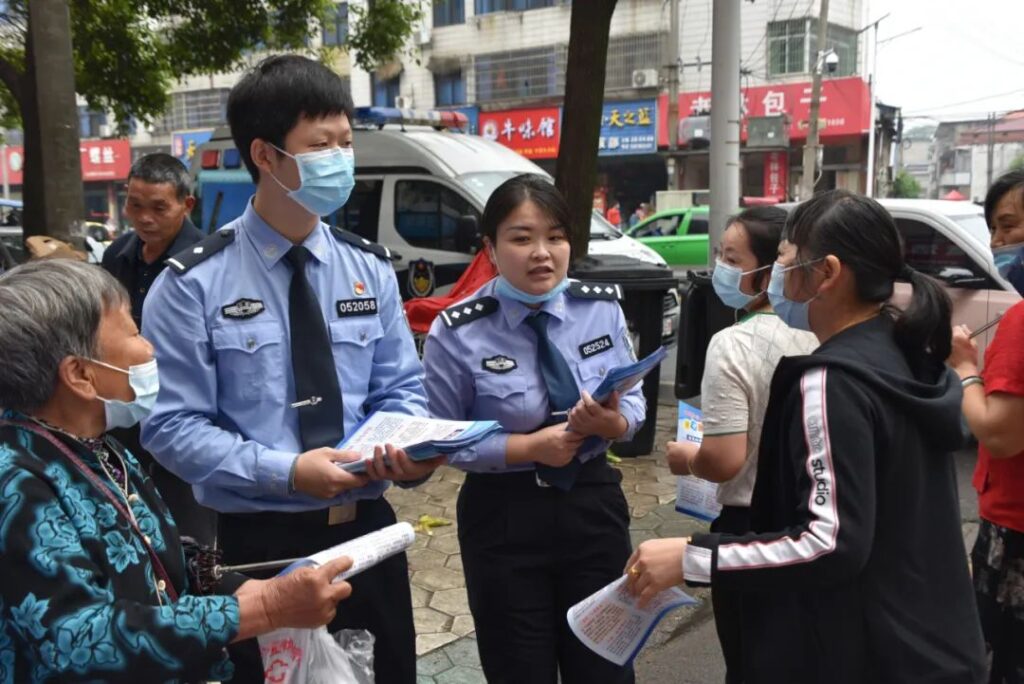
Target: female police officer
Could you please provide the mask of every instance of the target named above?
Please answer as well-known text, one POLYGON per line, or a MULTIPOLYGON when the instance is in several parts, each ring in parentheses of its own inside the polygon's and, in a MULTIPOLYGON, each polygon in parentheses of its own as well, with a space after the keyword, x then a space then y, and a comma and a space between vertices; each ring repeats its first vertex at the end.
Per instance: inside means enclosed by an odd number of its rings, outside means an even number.
POLYGON ((431 413, 447 419, 498 419, 506 431, 453 456, 450 463, 468 472, 458 502, 459 535, 471 610, 474 618, 483 669, 489 682, 555 682, 560 670, 562 682, 630 682, 633 670, 616 666, 587 650, 571 633, 564 617, 569 607, 618 577, 629 554, 628 512, 618 472, 608 466, 604 453, 610 440, 629 439, 643 422, 646 407, 639 386, 600 405, 589 396, 609 369, 634 360, 616 287, 570 282, 566 276, 570 255, 568 206, 553 185, 540 176, 524 175, 505 181, 488 200, 482 220, 485 247, 500 274, 466 300, 443 312, 433 325, 425 345, 426 386, 431 413))

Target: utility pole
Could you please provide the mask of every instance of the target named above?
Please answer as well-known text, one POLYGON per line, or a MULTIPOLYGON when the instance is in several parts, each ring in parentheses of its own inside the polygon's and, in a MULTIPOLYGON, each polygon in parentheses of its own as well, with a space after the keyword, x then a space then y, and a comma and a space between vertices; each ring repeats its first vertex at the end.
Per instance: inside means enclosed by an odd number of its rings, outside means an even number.
POLYGON ((818 24, 817 40, 818 52, 814 57, 815 64, 812 76, 812 89, 810 107, 808 136, 803 153, 802 174, 799 197, 802 202, 813 197, 816 172, 816 164, 819 145, 819 124, 821 87, 823 64, 823 56, 826 51, 827 29, 827 22, 829 7, 829 0, 821 0, 818 24))
MULTIPOLYGON (((873 27, 872 54, 868 80, 869 92, 869 131, 867 161, 866 196, 874 197, 876 174, 875 146, 876 136, 876 82, 878 39, 878 31, 880 22, 891 14, 887 13, 880 18, 864 27, 857 32, 857 36, 873 27)), ((915 29, 905 33, 912 33, 919 29, 915 29)), ((900 34, 894 37, 896 38, 906 34, 900 34)))
POLYGON ((709 246, 713 253, 720 243, 726 219, 739 206, 740 196, 740 58, 741 0, 717 0, 713 3, 712 20, 712 88, 710 166, 710 185, 711 203, 709 221, 709 246))
POLYGON ((993 178, 994 146, 994 131, 996 119, 996 114, 993 112, 988 114, 987 137, 987 177, 986 188, 991 187, 993 178))
POLYGON ((29 183, 27 174, 24 189, 27 208, 31 203, 37 208, 34 217, 40 224, 25 220, 26 236, 40 233, 82 245, 81 224, 84 213, 84 194, 81 176, 81 167, 69 7, 67 0, 32 0, 28 4, 29 15, 26 51, 26 97, 32 99, 25 119, 30 119, 32 107, 37 115, 35 121, 25 121, 26 133, 30 126, 36 126, 41 135, 35 140, 45 140, 45 144, 33 144, 30 135, 26 135, 26 167, 36 164, 38 183, 29 183))
POLYGON ((679 190, 679 174, 677 166, 679 109, 679 39, 680 31, 679 0, 669 0, 670 8, 670 29, 668 41, 668 97, 667 120, 669 144, 669 150, 667 162, 668 190, 679 190))

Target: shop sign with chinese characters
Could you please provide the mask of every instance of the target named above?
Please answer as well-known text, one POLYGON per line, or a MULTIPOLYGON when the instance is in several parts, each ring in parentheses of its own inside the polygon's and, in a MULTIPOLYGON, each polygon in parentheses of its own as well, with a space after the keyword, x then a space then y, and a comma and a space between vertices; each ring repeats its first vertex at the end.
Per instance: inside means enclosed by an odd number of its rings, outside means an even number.
MULTIPOLYGON (((867 84, 859 77, 824 79, 822 86, 821 104, 819 120, 822 139, 866 134, 869 126, 870 100, 867 84)), ((746 88, 741 91, 741 111, 744 121, 741 131, 741 140, 747 140, 746 118, 784 114, 788 116, 790 140, 806 140, 811 96, 811 82, 801 83, 775 84, 746 88)), ((712 110, 712 105, 710 92, 688 92, 679 95, 679 116, 683 118, 712 110)), ((659 118, 658 141, 659 146, 667 146, 668 138, 666 122, 667 96, 661 95, 658 101, 659 118)))
MULTIPOLYGON (((82 180, 86 182, 95 181, 115 181, 127 179, 131 164, 131 152, 129 140, 109 139, 107 140, 80 140, 80 149, 82 180)), ((24 153, 22 146, 9 146, 2 162, 6 165, 7 181, 10 185, 21 185, 23 181, 24 153)))
POLYGON ((531 159, 550 159, 557 158, 561 131, 560 108, 556 107, 486 112, 479 112, 479 121, 480 133, 484 138, 498 142, 531 159))
POLYGON ((613 156, 654 153, 657 149, 656 128, 656 100, 650 100, 604 103, 598 149, 600 156, 613 156))
POLYGON ((763 196, 772 197, 785 201, 788 195, 788 153, 784 151, 765 152, 764 161, 764 183, 763 196))

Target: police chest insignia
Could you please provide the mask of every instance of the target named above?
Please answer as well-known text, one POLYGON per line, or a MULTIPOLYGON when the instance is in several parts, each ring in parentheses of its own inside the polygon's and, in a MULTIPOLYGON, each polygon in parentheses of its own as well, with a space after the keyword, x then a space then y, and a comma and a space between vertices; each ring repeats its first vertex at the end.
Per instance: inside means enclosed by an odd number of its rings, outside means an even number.
POLYGON ((248 299, 242 298, 231 304, 224 306, 221 310, 222 314, 225 318, 242 319, 249 319, 265 311, 265 306, 263 302, 259 300, 248 299))
POLYGON ((508 373, 518 367, 517 362, 511 358, 500 354, 493 357, 482 359, 482 369, 495 373, 500 374, 508 373))
POLYGON ((369 315, 374 315, 378 313, 378 303, 374 296, 369 298, 365 298, 342 300, 336 301, 336 313, 339 318, 369 315))
POLYGON ((603 300, 611 300, 616 301, 623 298, 621 287, 617 284, 613 284, 590 282, 581 282, 577 281, 571 283, 565 292, 571 296, 582 299, 603 300))
POLYGON ((585 359, 608 350, 614 346, 611 338, 608 334, 584 343, 579 346, 579 350, 581 357, 585 359))
POLYGON ((475 300, 471 300, 454 306, 442 311, 440 314, 447 328, 455 328, 487 316, 498 310, 498 301, 494 297, 486 296, 475 300))

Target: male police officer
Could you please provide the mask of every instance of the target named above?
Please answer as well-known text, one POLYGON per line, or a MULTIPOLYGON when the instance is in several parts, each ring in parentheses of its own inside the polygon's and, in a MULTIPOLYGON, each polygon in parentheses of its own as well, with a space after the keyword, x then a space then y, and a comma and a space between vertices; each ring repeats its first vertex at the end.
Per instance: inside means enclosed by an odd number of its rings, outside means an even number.
MULTIPOLYGON (((195 203, 188 171, 179 159, 165 153, 156 153, 141 157, 133 163, 129 173, 124 213, 132 223, 133 230, 119 237, 105 250, 101 265, 128 290, 131 304, 131 313, 136 325, 141 327, 144 302, 151 287, 166 265, 167 259, 202 240, 203 235, 190 221, 188 215, 195 203)), ((197 503, 190 485, 161 466, 139 444, 139 426, 111 431, 141 462, 153 480, 174 518, 180 533, 191 537, 205 545, 213 545, 216 534, 216 512, 197 503)))
MULTIPOLYGON (((236 145, 258 188, 243 215, 199 245, 176 256, 151 292, 142 330, 155 346, 162 386, 156 406, 143 427, 143 442, 167 467, 194 484, 198 500, 220 511, 219 543, 229 564, 303 556, 396 522, 394 513, 382 496, 385 479, 412 482, 426 478, 440 462, 414 463, 400 450, 390 448, 368 465, 368 476, 351 475, 336 465, 357 455, 333 448, 370 412, 381 409, 426 416, 422 371, 401 307, 396 278, 384 248, 319 222, 345 203, 354 184, 350 97, 340 78, 323 65, 297 55, 268 58, 244 76, 229 95, 227 115, 236 145)), ((406 557, 401 554, 352 579, 353 594, 329 628, 367 628, 375 637, 375 678, 384 684, 415 681, 414 633, 406 557)), ((262 681, 262 667, 249 659, 255 649, 235 653, 236 681, 262 681)))

